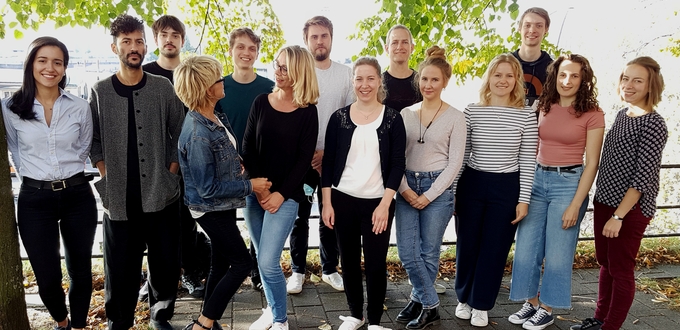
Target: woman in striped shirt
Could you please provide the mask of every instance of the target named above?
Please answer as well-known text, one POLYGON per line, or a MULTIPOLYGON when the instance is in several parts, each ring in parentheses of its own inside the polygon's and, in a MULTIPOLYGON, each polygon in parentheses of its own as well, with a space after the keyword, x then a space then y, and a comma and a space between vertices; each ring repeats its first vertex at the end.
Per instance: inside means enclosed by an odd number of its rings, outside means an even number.
POLYGON ((524 107, 524 92, 521 65, 511 54, 500 54, 493 59, 483 77, 479 103, 469 105, 465 110, 467 136, 464 162, 465 167, 457 183, 456 198, 457 259, 455 287, 459 302, 455 314, 458 318, 471 320, 472 326, 483 327, 488 325, 487 311, 493 308, 502 278, 507 256, 513 241, 517 223, 527 215, 534 173, 538 133, 535 114, 530 107, 524 107))

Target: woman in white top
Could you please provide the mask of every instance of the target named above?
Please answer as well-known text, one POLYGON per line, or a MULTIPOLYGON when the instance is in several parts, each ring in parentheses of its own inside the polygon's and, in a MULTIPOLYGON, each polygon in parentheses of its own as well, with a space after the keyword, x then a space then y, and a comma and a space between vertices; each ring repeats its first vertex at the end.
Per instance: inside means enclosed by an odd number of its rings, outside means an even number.
POLYGON ((473 326, 483 327, 488 325, 487 311, 494 307, 506 263, 506 259, 514 238, 517 223, 527 216, 536 160, 536 151, 538 134, 536 116, 532 109, 524 106, 524 91, 521 66, 517 59, 510 54, 500 54, 493 59, 483 77, 479 103, 470 105, 465 110, 467 137, 464 164, 466 165, 457 183, 456 198, 456 208, 457 250, 455 287, 459 303, 454 314, 459 318, 471 320, 473 326))
POLYGON ((17 208, 17 219, 21 238, 36 278, 41 299, 57 324, 55 330, 84 329, 86 325, 92 289, 91 254, 97 223, 97 209, 95 199, 89 181, 93 178, 84 174, 85 162, 91 148, 93 128, 90 107, 86 101, 65 91, 69 54, 65 44, 52 37, 40 37, 31 42, 24 64, 24 78, 21 88, 2 103, 8 148, 11 153, 14 169, 22 179, 17 208), (70 280, 68 297, 70 305, 71 319, 69 319, 63 288, 60 252, 60 235, 63 242, 66 267, 70 280))
POLYGON ((444 233, 454 211, 454 194, 452 185, 461 167, 465 150, 466 128, 464 114, 441 100, 441 92, 447 85, 452 73, 451 65, 446 60, 445 50, 435 45, 427 50, 427 57, 420 65, 415 78, 424 100, 401 111, 406 129, 406 170, 400 186, 396 201, 396 231, 399 256, 413 286, 410 301, 397 317, 398 322, 408 323, 406 329, 422 329, 429 325, 439 323, 440 317, 438 311, 439 301, 434 285, 439 269, 440 248, 444 233))
POLYGON ((339 330, 356 330, 364 324, 363 309, 364 302, 361 269, 362 238, 368 302, 367 311, 369 330, 381 330, 380 322, 386 290, 386 257, 389 244, 391 224, 395 208, 394 198, 404 172, 404 161, 405 132, 402 119, 398 111, 382 105, 385 94, 380 73, 380 66, 375 58, 363 57, 355 61, 353 83, 357 101, 335 112, 331 117, 326 131, 325 146, 322 168, 323 209, 322 216, 325 225, 335 229, 341 258, 345 291, 351 315, 339 317, 344 321, 339 330))

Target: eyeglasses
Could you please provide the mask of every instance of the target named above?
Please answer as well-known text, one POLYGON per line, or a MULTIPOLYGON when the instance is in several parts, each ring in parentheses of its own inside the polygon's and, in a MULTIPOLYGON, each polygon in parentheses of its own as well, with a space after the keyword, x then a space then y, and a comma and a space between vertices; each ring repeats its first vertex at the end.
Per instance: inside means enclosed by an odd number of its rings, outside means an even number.
POLYGON ((273 67, 275 71, 281 70, 282 75, 286 76, 288 74, 288 70, 287 66, 285 66, 279 65, 277 61, 274 61, 273 63, 273 67))
POLYGON ((219 80, 215 81, 213 85, 217 84, 222 83, 224 82, 224 78, 220 78, 219 80))

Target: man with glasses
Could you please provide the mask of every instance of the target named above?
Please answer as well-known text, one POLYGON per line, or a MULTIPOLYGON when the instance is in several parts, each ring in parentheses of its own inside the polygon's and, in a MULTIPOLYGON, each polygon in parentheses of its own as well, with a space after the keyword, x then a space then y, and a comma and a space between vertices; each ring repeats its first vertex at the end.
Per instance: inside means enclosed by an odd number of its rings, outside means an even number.
MULTIPOLYGON (((310 169, 305 177, 305 192, 309 199, 299 204, 298 216, 290 236, 290 240, 292 276, 288 279, 287 290, 288 294, 296 294, 301 292, 305 277, 306 260, 308 248, 309 220, 311 212, 314 190, 319 186, 326 128, 331 115, 336 110, 352 103, 354 96, 352 84, 353 75, 350 67, 331 61, 330 56, 332 46, 333 26, 330 20, 323 16, 315 16, 307 21, 303 28, 303 36, 305 44, 315 59, 315 69, 319 86, 320 95, 317 106, 319 125, 319 130, 315 152, 310 169)), ((336 237, 333 230, 325 226, 320 216, 319 219, 319 251, 322 267, 322 280, 338 291, 344 291, 343 281, 337 270, 339 255, 336 237)), ((322 200, 321 189, 317 189, 318 202, 322 200)), ((322 205, 318 203, 320 215, 322 205)))

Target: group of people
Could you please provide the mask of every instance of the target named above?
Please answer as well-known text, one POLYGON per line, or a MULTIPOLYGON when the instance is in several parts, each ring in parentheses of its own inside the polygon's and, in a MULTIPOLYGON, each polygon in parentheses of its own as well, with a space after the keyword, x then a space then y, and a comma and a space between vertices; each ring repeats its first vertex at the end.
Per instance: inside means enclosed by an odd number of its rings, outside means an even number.
POLYGON ((440 322, 436 281, 443 233, 455 213, 457 238, 455 291, 459 302, 454 315, 480 328, 488 325, 511 246, 516 241, 510 299, 525 302, 508 320, 527 329, 544 329, 553 323, 552 308, 570 308, 572 264, 579 230, 597 174, 594 208, 596 255, 601 267, 596 315, 571 328, 580 330, 619 329, 633 300, 635 259, 644 230, 654 214, 662 152, 668 135, 663 117, 655 111, 664 87, 658 63, 649 57, 639 57, 625 65, 619 80, 619 94, 626 105, 617 114, 613 126, 604 139, 604 114, 598 105, 595 75, 586 57, 572 53, 553 60, 540 46, 551 23, 547 11, 531 7, 519 19, 523 45, 515 52, 495 56, 484 75, 478 101, 459 111, 440 98, 453 73, 444 49, 433 45, 415 71, 407 65, 415 44, 408 28, 397 24, 387 34, 385 48, 391 63, 384 73, 375 57, 359 57, 351 68, 330 60, 334 25, 323 15, 308 19, 303 28, 304 45, 282 47, 273 61, 274 81, 258 76, 253 69, 262 40, 249 28, 235 29, 228 42, 235 72, 224 77, 220 61, 201 54, 180 61, 179 50, 184 45, 185 27, 175 16, 161 16, 151 28, 160 53, 158 61, 142 66, 147 49, 142 20, 121 14, 111 23, 112 50, 121 59, 118 72, 94 84, 88 102, 64 91, 69 50, 56 38, 42 37, 31 42, 24 66, 24 79, 21 89, 1 103, 13 165, 23 182, 18 200, 18 226, 38 283, 40 296, 60 330, 84 329, 91 293, 91 252, 97 221, 96 203, 84 167, 87 156, 102 176, 95 184, 104 208, 105 304, 109 330, 132 328, 145 249, 148 263, 148 295, 152 328, 170 330, 179 278, 190 274, 197 222, 211 240, 210 266, 199 316, 185 330, 222 329, 219 321, 232 297, 249 274, 255 288, 263 290, 268 305, 249 330, 288 330, 286 294, 301 293, 305 277, 310 213, 315 191, 319 202, 320 255, 323 281, 346 294, 350 315, 341 316, 340 330, 355 330, 367 323, 369 330, 386 330, 380 323, 386 291, 386 257, 394 218, 399 256, 413 286, 409 302, 395 318, 409 329, 422 329, 440 322), (70 318, 61 284, 59 238, 63 239, 69 279, 70 318), (279 262, 286 238, 290 237, 292 275, 287 282, 279 262), (242 207, 251 242, 250 252, 237 226, 236 210, 242 207), (361 254, 366 282, 367 309, 365 318, 361 254))

